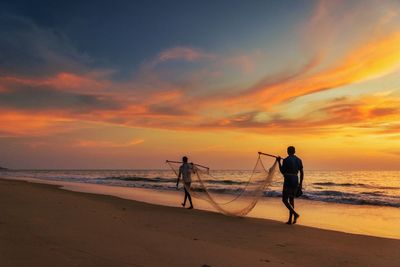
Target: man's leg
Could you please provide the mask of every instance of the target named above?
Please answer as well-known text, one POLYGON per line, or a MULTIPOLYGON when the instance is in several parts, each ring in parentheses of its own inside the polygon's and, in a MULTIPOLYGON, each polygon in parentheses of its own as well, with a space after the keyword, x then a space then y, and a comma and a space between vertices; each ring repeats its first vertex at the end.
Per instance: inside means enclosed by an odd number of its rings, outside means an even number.
POLYGON ((291 224, 292 222, 291 216, 292 214, 290 205, 288 201, 288 197, 286 193, 287 192, 283 192, 282 197, 282 201, 287 208, 288 208, 289 212, 289 218, 287 222, 287 224, 291 224))
POLYGON ((185 190, 186 198, 189 199, 190 206, 189 209, 192 209, 193 207, 192 201, 190 193, 190 187, 191 183, 185 183, 185 188, 184 186, 185 190))
MULTIPOLYGON (((295 207, 294 204, 294 197, 292 196, 289 197, 289 202, 293 209, 293 211, 295 207)), ((291 210, 290 215, 290 219, 288 220, 292 221, 292 218, 294 214, 291 210)), ((292 222, 295 223, 295 222, 296 221, 292 222)))
MULTIPOLYGON (((296 221, 298 215, 295 211, 293 207, 289 201, 290 196, 289 196, 288 192, 289 193, 287 189, 284 189, 282 195, 282 201, 287 208, 288 208, 289 212, 289 219, 287 223, 290 224, 291 224, 292 220, 292 215, 294 215, 296 221)), ((293 199, 293 203, 294 205, 294 201, 293 199)))
POLYGON ((192 209, 193 207, 192 201, 190 193, 190 183, 185 183, 185 188, 184 186, 185 194, 185 202, 186 204, 186 199, 189 199, 190 206, 189 209, 192 209))
POLYGON ((184 202, 182 204, 183 207, 185 207, 187 198, 187 191, 185 186, 184 188, 184 202))
POLYGON ((192 209, 193 207, 191 196, 189 192, 187 192, 187 197, 189 200, 190 205, 189 209, 192 209))
MULTIPOLYGON (((294 213, 292 213, 291 216, 291 218, 293 214, 294 217, 293 224, 296 224, 297 220, 298 219, 300 215, 296 212, 294 213)), ((290 197, 290 203, 293 208, 294 211, 294 197, 295 199, 294 195, 290 197)), ((295 190, 294 192, 296 192, 295 190)))

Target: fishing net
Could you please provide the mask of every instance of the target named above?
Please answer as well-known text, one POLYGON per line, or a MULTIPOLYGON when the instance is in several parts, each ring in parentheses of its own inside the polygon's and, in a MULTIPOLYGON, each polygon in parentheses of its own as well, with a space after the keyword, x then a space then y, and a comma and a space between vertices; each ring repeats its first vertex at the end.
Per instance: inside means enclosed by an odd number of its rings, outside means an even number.
MULTIPOLYGON (((206 200, 217 210, 224 214, 235 216, 245 216, 253 209, 266 189, 272 182, 277 172, 277 166, 278 164, 276 160, 261 153, 259 153, 257 160, 252 172, 245 173, 240 177, 224 177, 217 171, 212 171, 208 168, 204 166, 192 163, 193 165, 192 184, 188 189, 193 197, 200 198, 206 200), (264 164, 271 167, 266 169, 264 164), (247 174, 247 177, 243 177, 247 174)), ((166 160, 166 162, 178 177, 180 167, 182 162, 166 160)), ((226 171, 221 173, 226 175, 226 171)))

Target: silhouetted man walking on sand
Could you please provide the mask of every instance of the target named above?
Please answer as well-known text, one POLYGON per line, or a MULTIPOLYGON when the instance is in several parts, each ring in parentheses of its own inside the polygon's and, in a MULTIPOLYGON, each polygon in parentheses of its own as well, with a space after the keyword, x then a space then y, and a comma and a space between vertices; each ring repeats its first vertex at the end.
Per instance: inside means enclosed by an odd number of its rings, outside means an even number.
POLYGON ((178 187, 180 178, 182 177, 184 184, 184 190, 185 194, 184 201, 182 205, 184 208, 186 204, 186 200, 189 199, 190 205, 191 206, 187 209, 193 209, 193 206, 191 197, 190 193, 191 179, 191 175, 194 171, 194 168, 192 163, 188 163, 188 159, 185 155, 182 159, 183 163, 180 167, 176 185, 177 189, 178 187))
POLYGON ((295 155, 295 147, 289 146, 287 149, 288 157, 285 158, 281 164, 282 157, 277 158, 279 165, 280 171, 284 177, 284 182, 282 196, 282 200, 285 205, 289 210, 289 218, 287 224, 295 224, 300 215, 294 210, 294 197, 301 195, 302 186, 303 178, 304 178, 303 165, 301 159, 295 155), (299 183, 298 174, 300 171, 300 185, 299 183), (292 217, 294 218, 292 223, 292 217))

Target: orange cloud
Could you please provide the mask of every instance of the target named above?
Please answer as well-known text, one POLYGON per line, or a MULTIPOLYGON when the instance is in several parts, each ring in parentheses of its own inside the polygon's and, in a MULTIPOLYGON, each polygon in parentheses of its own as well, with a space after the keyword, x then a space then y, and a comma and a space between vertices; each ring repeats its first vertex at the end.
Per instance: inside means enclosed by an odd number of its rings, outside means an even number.
POLYGON ((59 132, 65 131, 74 126, 70 125, 76 120, 70 118, 58 116, 54 114, 38 114, 26 113, 15 111, 8 111, 3 109, 0 113, 0 123, 2 126, 0 130, 0 135, 13 136, 27 136, 46 135, 50 135, 59 132))
POLYGON ((310 68, 306 68, 298 75, 283 77, 275 82, 270 83, 267 81, 253 87, 237 96, 226 99, 217 99, 223 104, 237 108, 256 107, 262 107, 267 108, 279 103, 301 96, 317 92, 336 88, 346 85, 371 79, 381 77, 390 73, 397 69, 400 65, 400 31, 383 39, 373 40, 351 51, 334 65, 322 71, 311 73, 307 73, 310 68))
POLYGON ((398 123, 394 123, 392 124, 386 125, 377 130, 376 133, 381 134, 394 134, 396 138, 400 138, 400 124, 398 123))
POLYGON ((108 73, 89 73, 86 75, 79 75, 71 73, 62 72, 53 77, 52 77, 43 81, 44 85, 50 86, 56 89, 65 90, 74 90, 82 92, 82 90, 87 91, 96 91, 103 90, 110 87, 112 83, 108 80, 104 79, 108 73))
POLYGON ((365 135, 374 134, 377 129, 381 129, 388 133, 396 131, 398 127, 394 127, 395 123, 400 120, 400 98, 391 95, 371 96, 365 96, 358 98, 345 98, 335 99, 331 101, 321 101, 309 104, 314 108, 306 112, 300 113, 296 116, 287 117, 284 112, 268 112, 268 118, 261 119, 265 113, 261 111, 246 112, 204 123, 199 126, 208 129, 221 129, 242 130, 266 134, 290 135, 294 132, 298 135, 336 135, 340 132, 347 134, 362 133, 365 135))
POLYGON ((144 142, 144 140, 142 139, 134 139, 132 140, 124 143, 120 143, 112 141, 108 141, 88 140, 82 140, 76 143, 75 146, 83 147, 98 148, 118 148, 135 146, 140 144, 144 142))
POLYGON ((15 85, 35 86, 36 87, 42 86, 47 87, 58 90, 71 91, 86 92, 90 92, 104 90, 108 88, 112 87, 112 82, 106 79, 110 72, 98 71, 100 72, 95 72, 83 74, 77 74, 73 73, 63 72, 58 73, 53 76, 42 78, 29 78, 21 76, 10 76, 0 77, 0 92, 7 90, 8 87, 15 85), (1 88, 5 88, 2 91, 1 88))

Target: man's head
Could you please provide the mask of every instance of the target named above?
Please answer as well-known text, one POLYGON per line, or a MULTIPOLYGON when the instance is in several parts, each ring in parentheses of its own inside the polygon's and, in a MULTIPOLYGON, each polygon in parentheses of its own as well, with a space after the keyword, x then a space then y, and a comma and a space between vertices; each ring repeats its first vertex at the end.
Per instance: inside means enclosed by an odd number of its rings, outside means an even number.
POLYGON ((294 155, 295 153, 295 147, 293 146, 289 146, 287 149, 288 156, 289 155, 294 155))
POLYGON ((186 163, 188 162, 188 159, 185 155, 182 159, 183 162, 186 163))

